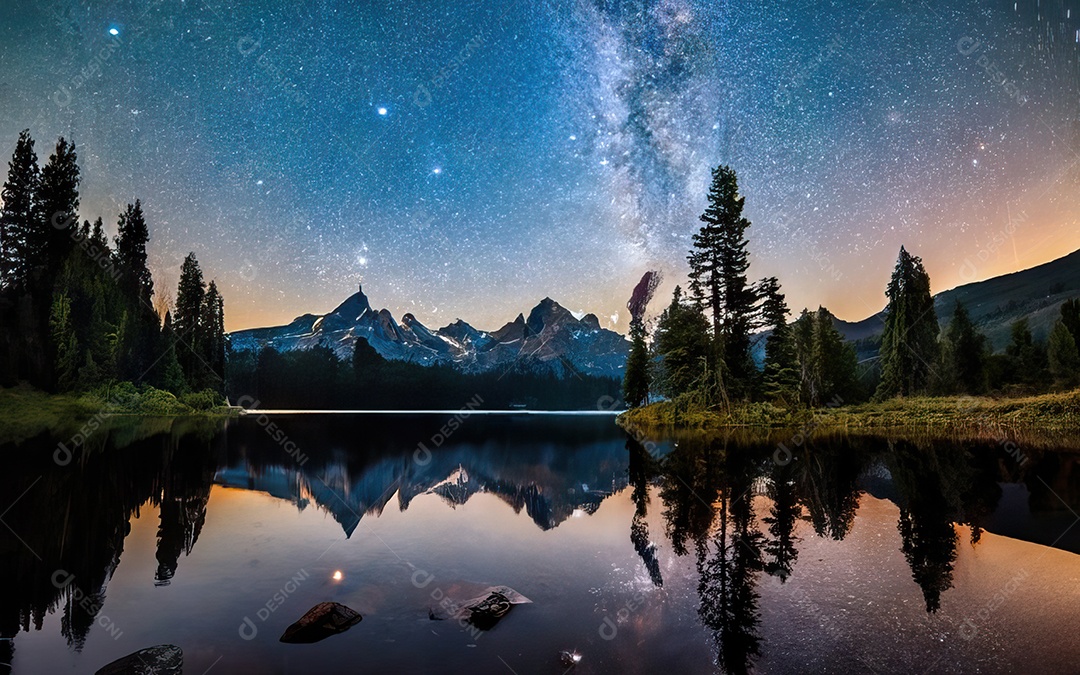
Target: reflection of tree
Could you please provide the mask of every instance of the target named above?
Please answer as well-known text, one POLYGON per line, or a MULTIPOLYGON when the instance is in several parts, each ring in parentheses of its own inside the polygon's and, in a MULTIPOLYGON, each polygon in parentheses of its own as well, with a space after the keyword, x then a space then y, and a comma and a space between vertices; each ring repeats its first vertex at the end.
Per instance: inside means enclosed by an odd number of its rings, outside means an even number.
POLYGON ((972 462, 970 475, 960 483, 960 498, 963 506, 964 516, 963 522, 970 526, 970 542, 973 547, 979 543, 983 530, 982 524, 996 510, 1002 494, 1002 489, 999 483, 999 467, 993 453, 978 451, 971 453, 972 462))
POLYGON ((762 563, 763 534, 757 529, 754 517, 752 487, 763 465, 755 459, 758 453, 750 448, 728 447, 717 441, 683 440, 673 453, 664 458, 661 494, 667 531, 677 555, 687 555, 687 542, 693 542, 699 579, 699 619, 713 634, 718 662, 726 672, 746 672, 760 651, 758 595, 756 586, 762 563))
POLYGON ((854 446, 823 444, 808 449, 800 458, 799 488, 810 515, 812 525, 819 536, 828 536, 835 540, 843 540, 851 529, 859 502, 858 479, 864 469, 863 456, 854 446))
POLYGON ((1075 511, 1080 510, 1080 460, 1077 455, 1055 452, 1038 452, 1025 448, 1022 454, 1014 454, 1003 460, 1006 465, 1017 467, 1016 473, 1021 474, 1029 492, 1029 507, 1033 513, 1050 513, 1070 510, 1075 511))
POLYGON ((664 516, 667 536, 671 541, 674 552, 680 556, 687 555, 687 541, 699 542, 707 537, 716 514, 712 503, 722 482, 722 472, 723 450, 711 444, 683 441, 676 450, 665 458, 663 479, 660 495, 665 507, 664 516))
POLYGON ((770 496, 773 503, 770 510, 770 514, 763 519, 771 536, 764 544, 764 551, 767 557, 764 568, 767 573, 785 582, 791 574, 792 568, 798 556, 797 544, 798 540, 794 535, 795 524, 802 515, 803 510, 797 499, 794 470, 791 461, 783 466, 776 466, 772 472, 770 487, 770 496))
POLYGON ((651 542, 646 518, 649 499, 648 495, 649 481, 654 472, 654 462, 642 445, 629 436, 625 444, 629 455, 629 482, 632 488, 631 499, 635 506, 635 512, 631 525, 630 538, 638 554, 641 558, 655 587, 662 587, 663 583, 659 562, 656 556, 656 546, 651 542))
POLYGON ((159 511, 160 521, 156 554, 158 566, 155 576, 155 585, 168 585, 176 571, 180 554, 189 555, 194 547, 205 521, 207 504, 213 479, 214 465, 207 462, 207 457, 198 453, 179 453, 173 459, 170 470, 165 478, 159 511))
POLYGON ((952 587, 952 574, 957 554, 956 547, 958 539, 953 522, 960 519, 960 496, 958 488, 965 485, 969 472, 966 455, 960 448, 952 447, 939 454, 932 444, 922 448, 904 441, 890 442, 893 480, 901 494, 900 516, 898 526, 902 541, 901 549, 911 569, 913 578, 922 590, 928 613, 936 612, 940 607, 941 594, 952 587))
MULTIPOLYGON (((699 576, 699 615, 704 625, 712 630, 720 662, 725 672, 734 673, 749 672, 753 657, 760 655, 760 637, 757 632, 760 623, 759 594, 756 589, 757 577, 762 567, 761 549, 763 536, 755 525, 751 489, 755 476, 748 463, 741 462, 741 466, 729 466, 731 478, 719 498, 719 522, 712 538, 699 540, 697 551, 697 568, 699 576)), ((744 459, 745 453, 733 453, 744 459)))
MULTIPOLYGON (((132 518, 145 503, 154 503, 170 479, 171 456, 183 453, 195 434, 183 424, 173 428, 139 423, 118 431, 100 429, 99 438, 108 440, 103 448, 76 453, 71 463, 61 468, 49 461, 57 443, 43 436, 7 458, 4 472, 0 472, 0 494, 21 495, 4 515, 4 520, 26 544, 13 537, 0 537, 0 578, 7 580, 0 587, 0 637, 13 638, 22 630, 41 629, 46 615, 60 607, 61 633, 74 650, 81 650, 105 600, 107 586, 118 566, 132 518), (26 476, 41 476, 35 481, 26 480, 26 476)), ((205 441, 190 448, 194 466, 206 462, 205 441)), ((14 640, 0 640, 0 662, 10 663, 14 640)), ((203 480, 208 491, 212 476, 187 474, 187 484, 203 480)))

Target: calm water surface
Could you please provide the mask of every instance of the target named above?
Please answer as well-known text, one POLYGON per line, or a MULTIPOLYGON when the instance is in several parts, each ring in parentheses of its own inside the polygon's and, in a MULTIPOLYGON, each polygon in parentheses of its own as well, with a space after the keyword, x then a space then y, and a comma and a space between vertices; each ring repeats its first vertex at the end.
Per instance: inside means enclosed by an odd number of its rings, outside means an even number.
POLYGON ((564 673, 558 654, 575 648, 583 657, 574 672, 1077 672, 1080 661, 1080 524, 1080 474, 1075 453, 1029 450, 1019 459, 994 444, 815 437, 790 456, 777 452, 777 439, 691 438, 676 441, 628 437, 609 417, 473 415, 451 431, 447 415, 274 415, 272 428, 252 417, 224 422, 112 421, 67 458, 51 437, 4 447, 0 489, 0 673, 88 673, 136 649, 167 642, 183 648, 186 673, 292 673, 377 672, 564 673), (443 598, 463 600, 491 585, 507 585, 529 598, 488 632, 428 617, 443 598), (346 603, 365 618, 348 632, 311 645, 281 644, 280 633, 317 602, 346 603))

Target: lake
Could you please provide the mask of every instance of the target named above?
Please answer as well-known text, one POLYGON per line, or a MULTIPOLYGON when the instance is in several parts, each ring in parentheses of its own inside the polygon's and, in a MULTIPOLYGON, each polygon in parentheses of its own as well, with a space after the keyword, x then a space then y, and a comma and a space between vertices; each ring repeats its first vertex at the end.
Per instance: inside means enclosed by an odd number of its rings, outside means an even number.
POLYGON ((866 437, 694 436, 659 438, 618 428, 611 416, 439 414, 287 414, 224 420, 101 420, 81 444, 70 432, 4 446, 0 520, 0 673, 87 673, 138 649, 167 642, 182 647, 186 673, 295 673, 376 672, 565 673, 561 651, 582 655, 573 672, 1075 672, 1080 654, 1080 524, 1080 455, 1048 448, 1007 449, 1002 443, 866 437), (364 616, 358 625, 314 644, 282 644, 280 634, 311 607, 326 600, 344 604, 364 616), (484 593, 489 586, 507 586, 527 597, 486 632, 464 621, 432 619, 444 607, 484 593))

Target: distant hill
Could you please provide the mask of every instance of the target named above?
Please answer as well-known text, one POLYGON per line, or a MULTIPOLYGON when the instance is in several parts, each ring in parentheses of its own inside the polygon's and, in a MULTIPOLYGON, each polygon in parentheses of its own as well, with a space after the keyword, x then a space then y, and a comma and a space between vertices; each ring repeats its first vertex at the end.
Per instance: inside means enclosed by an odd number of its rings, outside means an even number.
MULTIPOLYGON (((1061 302, 1080 295, 1080 250, 1059 259, 1028 269, 961 286, 934 295, 935 307, 942 328, 950 321, 956 301, 963 303, 979 328, 989 339, 994 350, 1002 350, 1010 340, 1010 324, 1022 318, 1027 317, 1036 340, 1045 340, 1053 323, 1058 317, 1061 302)), ((883 313, 878 313, 858 322, 836 321, 837 328, 848 340, 857 341, 879 336, 883 328, 883 313)))

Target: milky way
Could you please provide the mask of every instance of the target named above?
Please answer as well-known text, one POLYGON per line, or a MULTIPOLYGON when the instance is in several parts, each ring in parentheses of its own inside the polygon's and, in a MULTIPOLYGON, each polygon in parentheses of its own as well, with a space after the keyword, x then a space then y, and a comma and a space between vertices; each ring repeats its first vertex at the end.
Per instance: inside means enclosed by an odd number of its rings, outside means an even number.
POLYGON ((710 167, 723 163, 737 169, 749 216, 753 277, 778 275, 794 308, 824 304, 843 317, 856 320, 882 307, 884 282, 901 243, 924 257, 937 290, 1044 262, 1080 247, 1080 79, 1080 19, 1076 2, 706 2, 697 0, 452 2, 270 3, 235 10, 220 0, 92 3, 18 0, 0 7, 0 149, 9 154, 19 130, 30 127, 42 155, 59 134, 75 137, 83 170, 83 215, 112 223, 125 202, 142 198, 151 226, 151 263, 159 288, 174 285, 182 257, 192 249, 225 292, 230 329, 287 321, 297 314, 330 310, 362 280, 374 304, 441 326, 459 317, 492 329, 547 295, 625 331, 628 292, 647 269, 665 271, 654 313, 685 274, 685 254, 702 212, 710 167))

